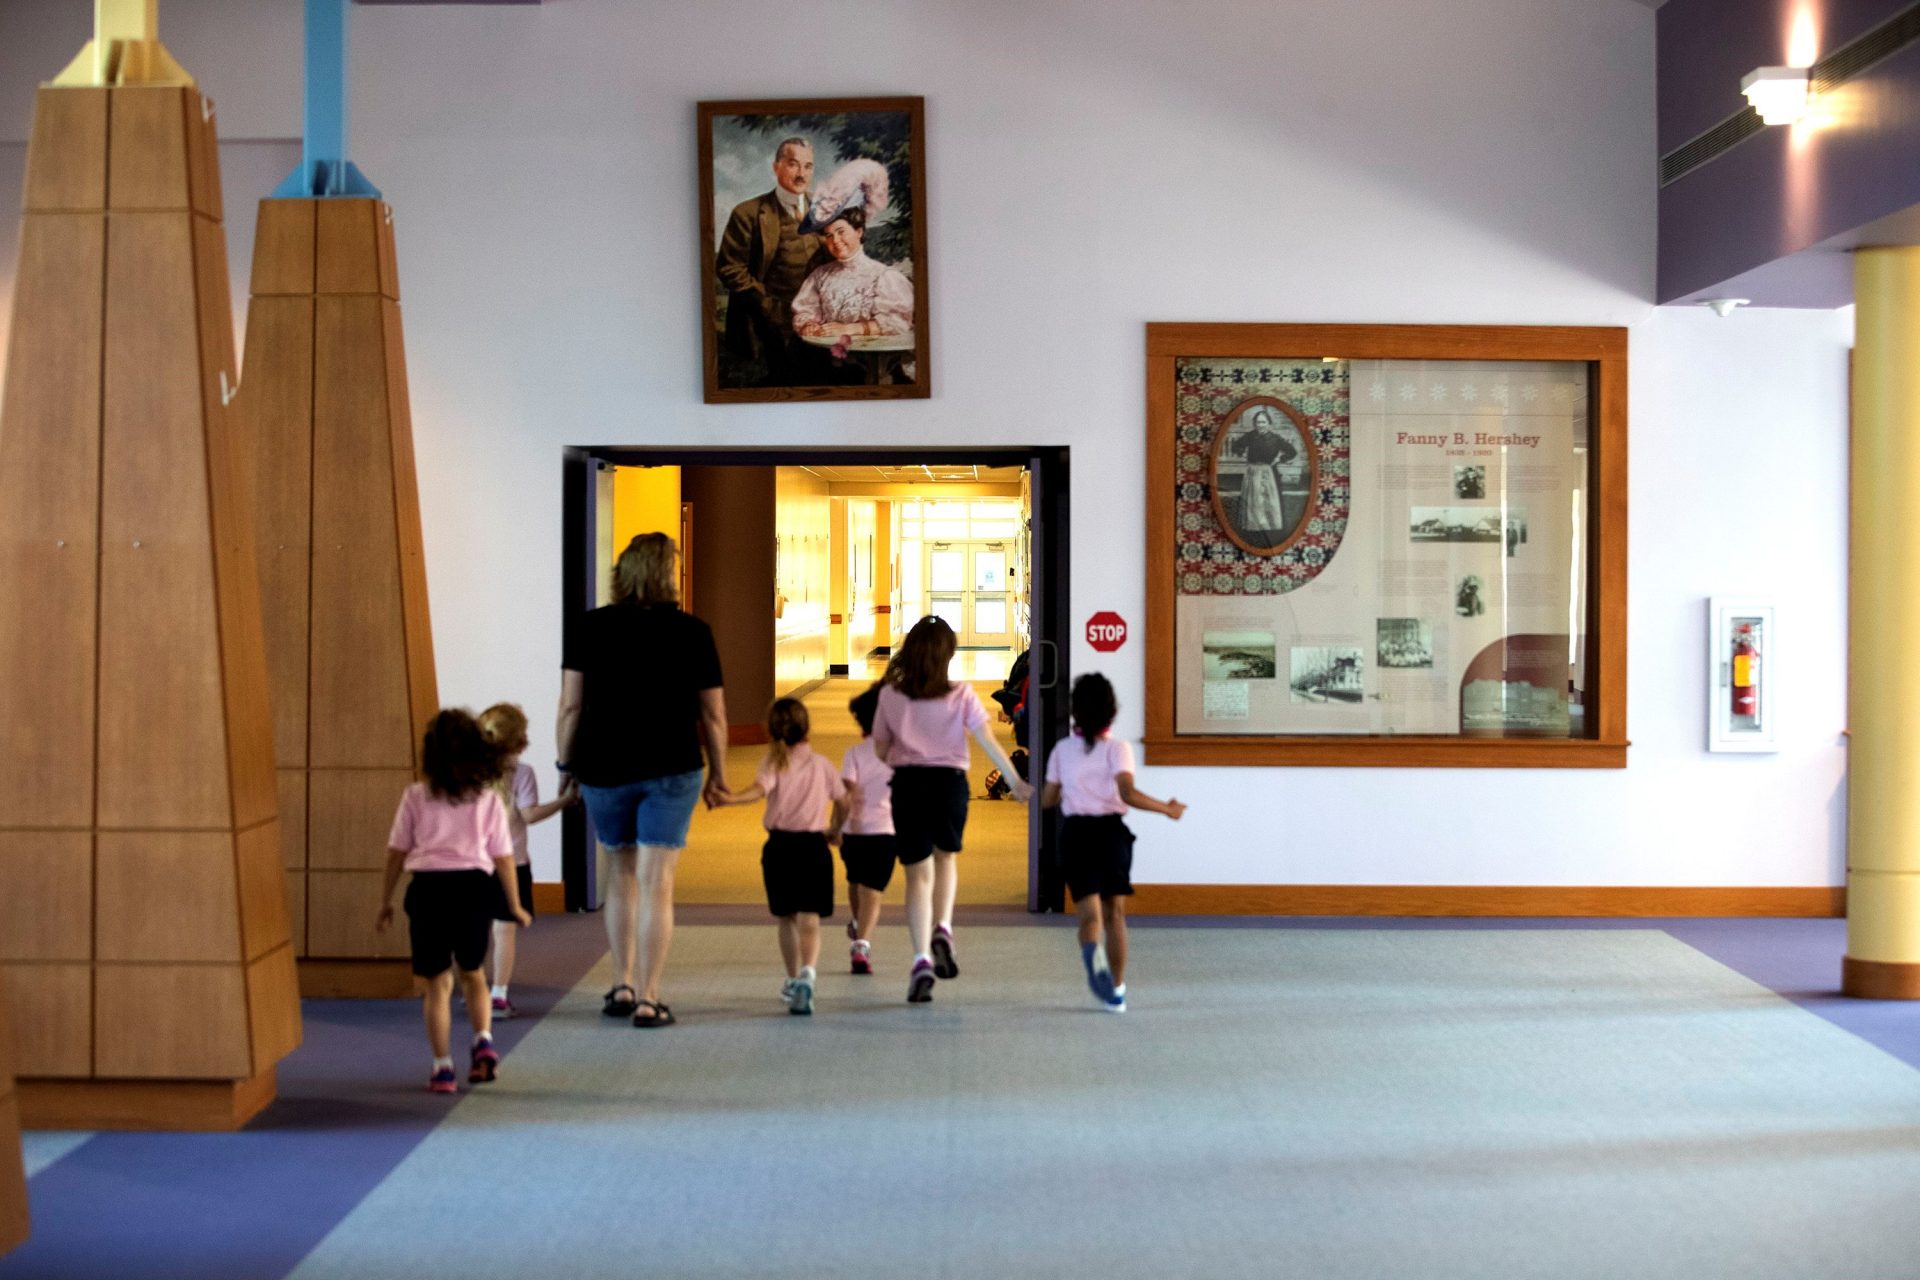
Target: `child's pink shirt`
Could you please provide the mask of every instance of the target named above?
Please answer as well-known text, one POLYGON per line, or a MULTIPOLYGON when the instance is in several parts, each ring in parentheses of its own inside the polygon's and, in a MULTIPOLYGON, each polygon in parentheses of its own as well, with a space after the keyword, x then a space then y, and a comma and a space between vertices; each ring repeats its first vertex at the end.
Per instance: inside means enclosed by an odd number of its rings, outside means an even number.
POLYGON ((970 683, 954 684, 944 696, 912 700, 891 684, 881 688, 874 724, 873 745, 890 767, 940 767, 966 770, 969 760, 967 740, 969 733, 987 726, 987 711, 970 683))
POLYGON ((893 769, 878 759, 871 740, 863 740, 848 751, 843 760, 841 778, 848 786, 853 806, 844 829, 846 833, 856 835, 892 835, 895 831, 892 815, 890 783, 893 769))
POLYGON ((771 760, 762 760, 755 781, 766 793, 764 824, 767 830, 802 832, 825 832, 828 826, 828 807, 833 801, 846 798, 846 788, 830 761, 814 752, 807 743, 790 747, 787 768, 776 771, 771 760))
POLYGON ((1083 738, 1076 735, 1056 743, 1048 758, 1045 781, 1061 786, 1061 810, 1065 816, 1125 815, 1128 807, 1118 794, 1117 776, 1134 772, 1133 757, 1129 743, 1103 736, 1095 741, 1090 751, 1083 738))
POLYGON ((406 852, 405 869, 410 872, 479 870, 490 874, 496 871, 493 859, 513 856, 514 848, 505 805, 491 786, 465 801, 455 803, 433 794, 423 782, 408 786, 400 803, 389 837, 389 848, 406 852))

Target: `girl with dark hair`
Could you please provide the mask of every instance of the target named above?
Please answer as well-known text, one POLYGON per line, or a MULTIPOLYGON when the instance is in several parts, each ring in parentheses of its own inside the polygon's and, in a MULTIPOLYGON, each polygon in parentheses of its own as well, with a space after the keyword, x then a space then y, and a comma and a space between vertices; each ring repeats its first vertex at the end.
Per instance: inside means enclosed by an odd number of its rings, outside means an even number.
POLYGON ((871 975, 871 935, 878 922, 883 896, 891 881, 895 861, 894 828, 891 805, 892 769, 878 758, 871 739, 882 685, 875 683, 850 701, 849 706, 861 730, 862 740, 849 749, 843 759, 841 777, 848 789, 848 817, 842 828, 829 836, 839 843, 848 884, 850 920, 847 926, 852 974, 871 975))
POLYGON ((931 1000, 935 977, 950 979, 959 975, 951 931, 957 892, 957 855, 961 849, 969 799, 967 738, 971 735, 1011 784, 1016 798, 1024 803, 1033 794, 991 733, 985 708, 971 684, 952 684, 947 671, 956 649, 955 633, 942 618, 928 615, 914 625, 888 669, 878 700, 872 735, 875 754, 894 771, 890 786, 896 853, 906 876, 907 916, 914 957, 907 1000, 917 1003, 931 1000))
POLYGON ((430 723, 423 740, 422 769, 424 780, 407 788, 393 823, 377 930, 383 932, 395 918, 391 898, 403 871, 413 873, 403 902, 408 918, 413 973, 424 981, 423 1014, 434 1062, 428 1088, 438 1094, 458 1091, 450 1052, 452 967, 457 965, 473 1032, 469 1083, 495 1080, 500 1058, 491 1041, 491 1004, 483 967, 495 918, 511 918, 524 928, 532 920, 519 901, 512 836, 505 807, 493 785, 500 776, 506 753, 486 736, 474 718, 463 710, 442 710, 430 723))
POLYGON ((833 915, 833 858, 828 839, 830 805, 832 829, 838 830, 845 818, 846 787, 830 762, 809 746, 810 719, 804 704, 790 697, 773 702, 766 721, 771 744, 751 787, 732 795, 726 804, 766 803, 764 822, 768 835, 760 860, 770 913, 779 919, 779 944, 788 977, 780 992, 792 1015, 812 1014, 822 919, 833 915))
POLYGON ((1108 737, 1118 704, 1109 680, 1096 672, 1075 679, 1070 697, 1074 731, 1081 743, 1060 742, 1049 755, 1042 804, 1061 808, 1065 816, 1061 844, 1064 873, 1079 913, 1079 939, 1088 982, 1097 1000, 1111 1012, 1125 1012, 1127 944, 1124 899, 1134 893, 1130 878, 1133 837, 1122 818, 1129 807, 1160 813, 1178 821, 1187 807, 1174 799, 1159 801, 1134 787, 1134 763, 1129 743, 1108 737))

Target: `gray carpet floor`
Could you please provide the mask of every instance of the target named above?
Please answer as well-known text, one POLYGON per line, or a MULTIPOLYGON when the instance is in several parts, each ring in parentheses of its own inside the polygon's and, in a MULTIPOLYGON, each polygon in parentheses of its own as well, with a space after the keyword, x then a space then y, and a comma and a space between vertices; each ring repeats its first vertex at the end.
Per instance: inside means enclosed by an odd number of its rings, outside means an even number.
POLYGON ((1920 1073, 1659 932, 1137 930, 1129 1013, 1108 1015, 1086 994, 1070 932, 1055 928, 970 928, 961 933, 962 974, 928 1006, 905 1005, 901 930, 880 939, 881 976, 846 977, 835 931, 815 1018, 786 1015, 772 926, 682 928, 667 988, 681 1025, 645 1032, 598 1016, 605 967, 590 975, 508 1058, 500 1081, 475 1092, 304 1261, 298 1278, 417 1276, 422 1255, 436 1258, 434 1273, 470 1277, 1082 1277, 1920 1277, 1920 1253, 1907 1226, 1920 1185, 1920 1073))

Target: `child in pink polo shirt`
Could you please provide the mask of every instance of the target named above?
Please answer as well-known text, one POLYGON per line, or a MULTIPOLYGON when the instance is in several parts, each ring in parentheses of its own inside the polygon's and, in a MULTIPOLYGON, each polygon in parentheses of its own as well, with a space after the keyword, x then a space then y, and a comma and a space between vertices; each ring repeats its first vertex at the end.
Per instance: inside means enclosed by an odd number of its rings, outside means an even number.
POLYGON ((984 705, 970 684, 951 682, 947 671, 956 651, 956 634, 940 616, 925 616, 911 628, 885 675, 873 721, 872 742, 877 758, 891 768, 890 795, 896 855, 906 878, 906 917, 915 956, 909 978, 908 1002, 931 1001, 936 977, 949 980, 959 975, 953 936, 953 916, 957 893, 957 855, 961 851, 970 798, 968 738, 972 737, 1008 780, 1017 800, 1025 804, 1033 792, 992 735, 984 705))
POLYGON ((504 804, 492 785, 501 773, 503 754, 482 732, 474 717, 462 710, 442 710, 430 723, 423 740, 422 781, 407 787, 394 821, 376 930, 383 932, 394 920, 393 894, 403 871, 413 873, 403 902, 408 918, 413 973, 424 981, 423 1012, 433 1058, 430 1092, 456 1093, 457 1083, 450 1054, 452 967, 457 965, 473 1030, 469 1083, 495 1080, 500 1058, 491 1041, 491 1007, 484 969, 493 921, 503 914, 525 927, 531 918, 520 905, 509 822, 504 804))
POLYGON ((808 744, 810 720, 804 704, 794 698, 780 698, 770 706, 767 723, 771 744, 751 787, 733 794, 728 804, 766 803, 764 822, 768 835, 760 860, 770 913, 779 918, 779 941, 787 976, 781 995, 793 1015, 812 1014, 822 920, 834 914, 833 859, 827 834, 830 825, 837 831, 845 820, 847 788, 829 760, 815 753, 808 744))
POLYGON ((1108 735, 1118 709, 1111 683, 1097 672, 1076 678, 1069 697, 1076 741, 1064 740, 1054 746, 1048 758, 1042 805, 1061 808, 1065 816, 1061 834, 1061 855, 1065 877, 1079 913, 1079 937, 1088 983, 1099 1003, 1111 1012, 1125 1013, 1127 944, 1124 900, 1135 892, 1130 879, 1133 837, 1122 818, 1129 808, 1156 812, 1178 821, 1187 808, 1176 799, 1160 801, 1135 787, 1131 746, 1108 735))

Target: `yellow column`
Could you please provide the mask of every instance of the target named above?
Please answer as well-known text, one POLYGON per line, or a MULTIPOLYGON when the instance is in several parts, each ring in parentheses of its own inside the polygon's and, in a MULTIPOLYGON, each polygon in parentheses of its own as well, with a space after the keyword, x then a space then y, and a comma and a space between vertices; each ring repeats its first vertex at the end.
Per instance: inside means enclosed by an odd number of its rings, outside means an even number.
POLYGON ((1848 945, 1843 967, 1843 992, 1865 998, 1920 998, 1920 768, 1920 673, 1900 652, 1920 631, 1920 540, 1915 537, 1911 514, 1920 507, 1920 247, 1861 249, 1855 258, 1856 338, 1854 373, 1850 598, 1850 747, 1848 879, 1848 945))
POLYGON ((872 590, 875 612, 874 645, 890 654, 893 642, 894 614, 894 600, 897 588, 894 571, 895 548, 893 534, 896 527, 893 503, 885 499, 875 502, 873 569, 874 579, 872 590))
POLYGON ((51 84, 62 87, 97 87, 144 84, 193 85, 193 77, 182 69, 158 39, 157 0, 95 0, 95 36, 51 84))
POLYGON ((849 670, 849 632, 851 604, 848 557, 852 554, 849 533, 849 501, 843 498, 830 498, 829 563, 829 621, 828 674, 845 675, 849 670))

